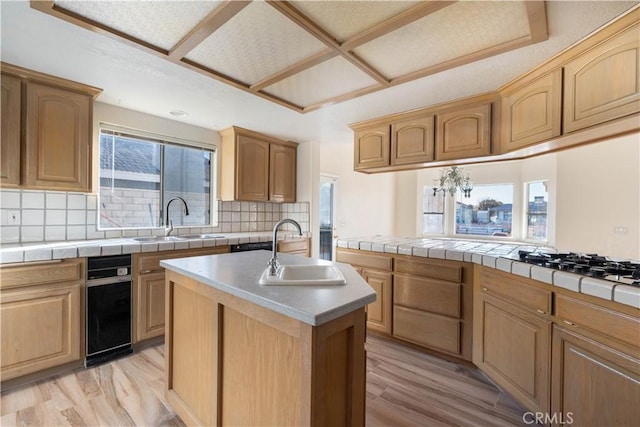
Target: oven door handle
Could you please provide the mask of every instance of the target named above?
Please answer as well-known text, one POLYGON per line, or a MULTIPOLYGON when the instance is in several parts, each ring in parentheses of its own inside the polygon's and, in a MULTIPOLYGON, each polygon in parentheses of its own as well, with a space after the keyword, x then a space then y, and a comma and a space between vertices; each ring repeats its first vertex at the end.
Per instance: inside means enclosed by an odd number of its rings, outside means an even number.
POLYGON ((106 285, 120 283, 125 282, 129 282, 133 279, 131 275, 126 275, 124 276, 108 277, 104 278, 88 280, 86 284, 87 287, 101 286, 106 285))

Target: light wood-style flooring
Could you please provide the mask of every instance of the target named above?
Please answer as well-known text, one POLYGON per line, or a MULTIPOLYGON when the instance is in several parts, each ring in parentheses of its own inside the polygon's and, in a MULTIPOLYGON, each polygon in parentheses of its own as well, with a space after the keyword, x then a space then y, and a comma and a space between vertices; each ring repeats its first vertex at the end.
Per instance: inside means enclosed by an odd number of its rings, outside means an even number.
MULTIPOLYGON (((523 410, 475 369, 440 359, 369 333, 367 340, 367 397, 366 422, 368 426, 504 426, 525 425, 522 420, 523 410)), ((160 344, 112 362, 88 369, 80 369, 26 386, 2 392, 0 403, 0 426, 185 426, 164 398, 164 346, 160 344)))

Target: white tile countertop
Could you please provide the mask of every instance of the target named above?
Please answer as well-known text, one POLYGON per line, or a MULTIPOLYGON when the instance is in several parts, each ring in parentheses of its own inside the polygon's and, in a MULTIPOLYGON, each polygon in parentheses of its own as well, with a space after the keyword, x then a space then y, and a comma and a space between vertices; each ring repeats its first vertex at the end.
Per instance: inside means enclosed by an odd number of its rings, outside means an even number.
MULTIPOLYGON (((55 260, 56 259, 127 254, 171 250, 200 248, 258 242, 267 242, 272 240, 272 231, 264 232, 226 233, 209 233, 222 236, 223 237, 193 238, 169 241, 151 242, 144 242, 136 241, 134 237, 130 237, 111 239, 83 240, 72 241, 14 244, 8 244, 0 246, 0 264, 55 260)), ((278 236, 280 240, 297 236, 294 232, 280 230, 278 236)))
POLYGON ((338 239, 337 246, 341 248, 355 249, 378 252, 471 262, 490 267, 545 283, 638 308, 640 308, 640 287, 616 283, 610 281, 534 265, 519 261, 519 250, 547 252, 553 253, 558 252, 555 248, 526 244, 450 239, 436 239, 404 238, 381 236, 358 237, 338 239))
MULTIPOLYGON (((226 254, 192 257, 160 261, 162 266, 199 282, 313 326, 320 325, 344 315, 375 301, 376 293, 357 273, 352 267, 346 264, 336 263, 346 280, 346 284, 331 286, 264 286, 257 284, 271 256, 268 251, 252 251, 226 254)), ((278 258, 283 265, 313 265, 332 264, 328 261, 285 254, 279 254, 278 258)))

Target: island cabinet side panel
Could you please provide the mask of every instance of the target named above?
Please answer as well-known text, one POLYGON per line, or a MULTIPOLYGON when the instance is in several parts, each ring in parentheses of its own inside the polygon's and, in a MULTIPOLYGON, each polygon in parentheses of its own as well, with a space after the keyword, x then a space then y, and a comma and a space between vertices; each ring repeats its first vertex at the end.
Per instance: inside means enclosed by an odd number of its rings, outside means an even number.
POLYGON ((166 292, 165 318, 168 319, 165 340, 165 383, 167 399, 187 425, 205 425, 212 426, 218 424, 218 360, 219 315, 220 309, 219 304, 200 292, 202 286, 193 280, 167 270, 166 275, 166 292))
POLYGON ((311 389, 311 426, 365 426, 366 353, 364 349, 366 322, 365 309, 361 308, 337 319, 317 327, 313 335, 313 345, 311 389))

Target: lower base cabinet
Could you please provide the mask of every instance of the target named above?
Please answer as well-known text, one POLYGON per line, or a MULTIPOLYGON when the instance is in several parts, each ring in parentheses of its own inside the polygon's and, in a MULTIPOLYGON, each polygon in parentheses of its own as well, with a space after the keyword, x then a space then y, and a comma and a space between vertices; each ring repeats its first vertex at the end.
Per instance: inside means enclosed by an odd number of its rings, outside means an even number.
POLYGON ((83 338, 84 259, 27 264, 2 269, 2 282, 0 286, 0 336, 2 341, 0 359, 0 378, 3 382, 25 375, 73 362, 78 362, 84 357, 83 338))
POLYGON ((604 344, 563 326, 554 325, 553 332, 552 385, 552 405, 551 412, 567 424, 582 426, 636 426, 640 417, 640 362, 638 350, 629 349, 625 351, 604 344))
POLYGON ((367 306, 367 328, 386 333, 391 335, 392 329, 392 323, 391 319, 392 313, 392 304, 391 300, 392 296, 392 274, 387 272, 363 269, 358 272, 364 279, 376 292, 376 301, 367 306))
POLYGON ((474 355, 474 363, 500 386, 515 397, 529 409, 538 412, 549 412, 550 365, 551 345, 551 322, 526 310, 507 303, 503 300, 486 295, 480 295, 479 299, 480 303, 475 307, 481 327, 481 333, 475 335, 475 347, 478 351, 474 355))

